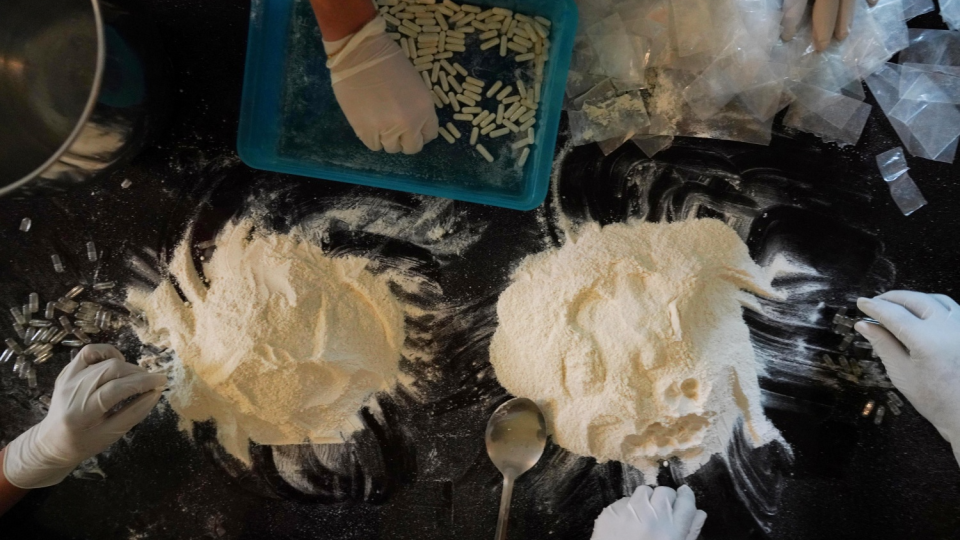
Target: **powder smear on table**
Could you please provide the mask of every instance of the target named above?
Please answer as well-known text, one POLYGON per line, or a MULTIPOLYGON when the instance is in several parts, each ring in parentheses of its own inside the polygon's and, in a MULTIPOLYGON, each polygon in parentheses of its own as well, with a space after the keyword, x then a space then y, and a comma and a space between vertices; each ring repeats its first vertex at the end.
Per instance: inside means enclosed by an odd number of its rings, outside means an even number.
POLYGON ((174 367, 170 405, 181 417, 181 428, 188 431, 192 422, 215 420, 221 445, 244 463, 250 464, 249 441, 270 445, 313 443, 341 443, 362 426, 357 414, 372 393, 391 388, 396 381, 404 333, 403 315, 385 280, 367 271, 368 260, 354 256, 332 258, 297 234, 271 234, 259 232, 249 219, 227 226, 216 239, 216 252, 202 267, 209 286, 199 277, 193 264, 189 236, 176 249, 169 271, 187 300, 183 300, 170 279, 163 281, 154 292, 130 289, 127 300, 146 315, 147 324, 137 329, 143 343, 174 349, 180 361, 174 367))
POLYGON ((724 454, 741 417, 748 437, 756 447, 781 437, 763 413, 757 376, 758 369, 741 308, 760 310, 756 295, 779 297, 765 271, 751 260, 746 246, 732 229, 717 220, 694 220, 675 223, 635 222, 605 226, 590 225, 561 248, 530 256, 522 262, 498 304, 499 327, 491 343, 491 360, 501 384, 513 395, 535 399, 545 412, 555 443, 580 455, 625 462, 639 468, 650 482, 655 482, 659 461, 678 457, 686 475, 695 472, 715 454, 724 454))

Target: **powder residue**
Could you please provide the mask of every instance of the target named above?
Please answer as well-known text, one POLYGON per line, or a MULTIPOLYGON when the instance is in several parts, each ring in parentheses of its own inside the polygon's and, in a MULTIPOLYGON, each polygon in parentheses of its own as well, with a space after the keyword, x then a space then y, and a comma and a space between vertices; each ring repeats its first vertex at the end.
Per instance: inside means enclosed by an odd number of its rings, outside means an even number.
POLYGON ((131 288, 127 300, 144 314, 148 323, 137 330, 143 343, 173 349, 180 361, 175 367, 169 403, 181 417, 181 427, 187 431, 193 422, 215 420, 220 442, 229 453, 250 464, 249 441, 269 445, 342 442, 362 426, 356 414, 372 394, 395 385, 403 340, 403 315, 385 280, 367 271, 368 260, 354 256, 331 258, 295 231, 290 234, 269 234, 258 231, 250 219, 226 226, 216 240, 216 252, 203 266, 204 282, 194 268, 189 237, 177 247, 170 266, 170 277, 151 292, 131 288), (178 294, 174 281, 188 301, 178 294))
POLYGON ((603 461, 616 460, 634 465, 654 482, 659 460, 678 457, 687 475, 694 472, 715 454, 723 454, 741 417, 749 439, 757 447, 780 437, 762 411, 755 359, 741 307, 759 310, 756 295, 777 297, 767 272, 751 260, 746 246, 732 229, 717 220, 693 220, 668 224, 635 222, 605 226, 590 224, 562 247, 524 259, 498 303, 499 327, 491 343, 491 360, 501 384, 514 395, 534 399, 543 409, 555 442, 568 450, 603 461))

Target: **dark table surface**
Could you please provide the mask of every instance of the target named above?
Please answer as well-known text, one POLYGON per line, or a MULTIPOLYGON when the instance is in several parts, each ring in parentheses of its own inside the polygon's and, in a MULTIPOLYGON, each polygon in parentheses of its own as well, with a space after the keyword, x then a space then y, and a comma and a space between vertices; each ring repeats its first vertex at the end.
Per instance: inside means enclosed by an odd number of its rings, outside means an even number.
MULTIPOLYGON (((747 314, 758 355, 768 369, 761 379, 767 412, 787 442, 752 450, 738 436, 726 459, 717 458, 684 480, 675 463, 662 469, 660 484, 690 483, 709 516, 702 538, 830 539, 835 538, 960 538, 960 470, 946 442, 911 407, 877 427, 857 414, 867 399, 884 397, 884 390, 845 383, 815 365, 823 351, 834 352, 840 339, 829 331, 828 317, 860 296, 902 287, 960 296, 958 167, 910 158, 911 173, 930 204, 909 218, 900 215, 876 169, 874 155, 901 144, 876 106, 858 146, 840 149, 805 134, 778 133, 769 148, 717 141, 683 140, 651 161, 629 145, 606 157, 594 146, 562 151, 551 197, 539 210, 524 213, 256 171, 242 165, 234 152, 250 3, 236 0, 157 0, 133 2, 158 25, 172 64, 175 96, 172 118, 162 137, 125 168, 65 193, 0 200, 0 305, 19 305, 34 290, 46 299, 95 276, 128 284, 152 281, 128 263, 134 256, 157 268, 192 221, 199 239, 212 237, 221 224, 255 206, 268 211, 268 224, 279 231, 321 216, 325 246, 333 254, 351 252, 408 270, 431 285, 403 300, 427 306, 435 315, 415 322, 432 337, 412 345, 433 360, 405 359, 404 370, 421 381, 415 388, 377 396, 378 406, 364 411, 365 429, 324 462, 311 447, 254 448, 255 466, 247 470, 222 453, 210 424, 182 433, 171 410, 159 410, 114 448, 58 487, 36 491, 0 521, 0 538, 87 539, 288 538, 490 538, 495 526, 500 477, 485 455, 481 434, 489 413, 507 396, 494 379, 485 350, 496 324, 495 300, 523 256, 563 242, 563 223, 716 217, 739 229, 759 262, 784 253, 818 271, 818 277, 780 283, 798 292, 787 306, 770 305, 768 315, 747 314), (450 238, 432 242, 417 232, 425 219, 448 228, 450 238), (84 243, 93 239, 106 254, 96 266, 83 262, 84 243), (48 257, 53 251, 63 254, 68 273, 53 274, 48 257), (337 220, 335 209, 365 210, 361 220, 337 220), (23 216, 35 221, 30 234, 16 231, 23 216)), ((551 444, 542 462, 517 485, 512 530, 516 538, 587 538, 601 509, 644 481, 634 469, 574 456, 551 444)), ((9 441, 43 416, 35 396, 5 368, 0 376, 0 440, 9 441)), ((65 354, 39 369, 40 391, 49 392, 65 354)), ((112 337, 131 358, 139 352, 139 343, 127 332, 112 337)), ((915 24, 940 28, 939 18, 928 14, 915 24)))

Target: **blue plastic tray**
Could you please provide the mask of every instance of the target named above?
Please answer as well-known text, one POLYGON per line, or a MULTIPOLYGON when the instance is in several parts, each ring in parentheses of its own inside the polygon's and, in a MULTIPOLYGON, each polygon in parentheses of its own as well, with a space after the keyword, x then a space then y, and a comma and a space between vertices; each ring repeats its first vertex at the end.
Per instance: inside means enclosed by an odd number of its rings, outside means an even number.
MULTIPOLYGON (((308 0, 253 0, 238 141, 239 156, 249 166, 260 169, 449 198, 521 210, 535 209, 545 199, 550 179, 562 103, 577 23, 577 10, 574 0, 483 0, 475 5, 507 8, 529 15, 541 15, 552 21, 550 57, 546 65, 536 129, 536 142, 522 171, 517 165, 519 153, 509 149, 514 136, 481 141, 498 158, 490 165, 468 144, 469 132, 457 123, 465 135, 452 146, 441 138, 425 146, 424 151, 414 156, 369 151, 356 137, 336 101, 330 83, 322 39, 308 0)), ((518 68, 511 55, 501 60, 495 47, 481 54, 478 50, 455 59, 473 74, 491 84, 498 78, 496 70, 518 68)), ((453 114, 449 106, 438 112, 443 126, 453 114)), ((484 99, 482 105, 496 101, 484 99)), ((476 32, 469 39, 479 39, 476 32)))

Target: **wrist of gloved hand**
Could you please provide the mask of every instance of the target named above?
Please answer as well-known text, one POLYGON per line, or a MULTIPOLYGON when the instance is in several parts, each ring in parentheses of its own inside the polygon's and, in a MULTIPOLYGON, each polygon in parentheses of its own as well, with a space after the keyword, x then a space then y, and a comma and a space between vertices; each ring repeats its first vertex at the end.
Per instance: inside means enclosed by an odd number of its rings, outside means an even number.
POLYGON ((42 434, 44 427, 41 422, 18 437, 8 445, 5 452, 4 467, 3 473, 6 479, 13 485, 22 489, 35 489, 52 486, 64 480, 83 461, 76 461, 58 457, 58 453, 43 441, 42 434))
POLYGON ((386 34, 386 21, 378 15, 357 32, 340 40, 333 42, 324 41, 324 46, 328 56, 327 66, 331 72, 331 82, 335 85, 339 82, 357 74, 370 69, 402 53, 402 49, 388 47, 395 42, 389 39, 376 39, 386 34), (371 42, 376 45, 370 46, 371 42))

